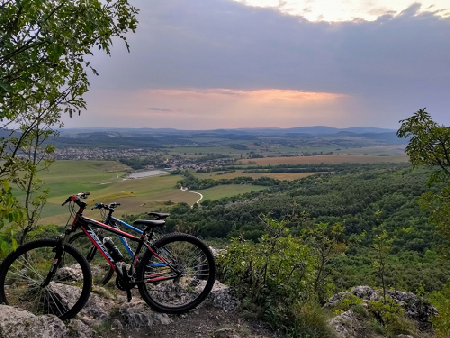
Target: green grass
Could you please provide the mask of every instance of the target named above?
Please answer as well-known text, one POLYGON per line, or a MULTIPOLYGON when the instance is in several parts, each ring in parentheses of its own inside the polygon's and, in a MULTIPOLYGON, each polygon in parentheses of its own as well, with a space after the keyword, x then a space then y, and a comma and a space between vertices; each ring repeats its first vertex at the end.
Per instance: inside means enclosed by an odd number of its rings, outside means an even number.
POLYGON ((222 185, 199 191, 203 196, 203 200, 209 199, 212 200, 220 199, 226 197, 230 197, 235 195, 253 191, 258 191, 262 190, 267 189, 267 187, 254 185, 246 185, 231 184, 227 185, 222 185))
MULTIPOLYGON (((165 205, 166 201, 193 203, 197 200, 195 194, 188 194, 176 188, 176 183, 183 178, 178 175, 161 175, 131 180, 124 180, 123 176, 130 168, 113 161, 57 161, 46 171, 41 172, 40 177, 45 183, 45 187, 50 190, 48 201, 41 215, 41 224, 65 224, 69 216, 67 208, 60 206, 68 196, 83 191, 90 191, 91 195, 87 201, 90 207, 96 202, 102 202, 106 203, 114 201, 122 203, 115 214, 119 216, 126 213, 140 213, 157 209, 165 205)), ((86 215, 95 218, 99 217, 98 211, 86 210, 86 215)))
MULTIPOLYGON (((62 202, 70 195, 83 191, 90 191, 91 195, 87 201, 89 207, 85 212, 86 216, 99 219, 100 215, 98 211, 89 209, 97 202, 109 203, 114 201, 121 203, 115 214, 118 218, 125 214, 136 214, 167 207, 167 201, 177 202, 185 202, 192 205, 199 199, 199 195, 191 192, 186 192, 176 188, 176 183, 181 180, 183 176, 166 174, 131 180, 122 178, 124 174, 129 168, 112 161, 57 161, 46 171, 41 173, 41 178, 45 183, 46 188, 50 188, 50 195, 41 215, 40 223, 62 225, 66 224, 69 214, 67 207, 61 207, 62 202)), ((200 191, 206 199, 217 199, 251 191, 258 191, 267 187, 248 185, 223 185, 200 191)))

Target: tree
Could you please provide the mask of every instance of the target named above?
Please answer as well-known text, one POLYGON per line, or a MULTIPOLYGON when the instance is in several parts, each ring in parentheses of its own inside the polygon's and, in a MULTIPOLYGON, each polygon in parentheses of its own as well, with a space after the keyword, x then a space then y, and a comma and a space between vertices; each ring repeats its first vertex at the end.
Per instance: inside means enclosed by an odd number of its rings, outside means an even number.
MULTIPOLYGON (((57 134, 56 128, 61 127, 61 114, 65 112, 72 116, 73 112, 79 112, 87 106, 82 96, 89 89, 88 70, 98 74, 86 58, 95 46, 109 54, 113 38, 123 39, 128 50, 125 34, 130 30, 134 32, 137 23, 136 16, 138 10, 129 4, 127 0, 0 0, 0 132, 8 134, 0 138, 0 181, 5 182, 12 182, 26 193, 25 205, 28 213, 25 228, 35 223, 39 212, 45 203, 46 198, 35 175, 41 169, 40 164, 48 165, 53 148, 45 141, 57 134)), ((19 216, 14 218, 2 213, 2 220, 23 219, 20 215, 23 210, 16 201, 9 205, 15 205, 19 216)), ((6 208, 11 214, 14 210, 6 208)))
POLYGON ((397 137, 405 137, 409 138, 409 142, 405 150, 406 154, 410 156, 410 161, 414 166, 425 165, 431 167, 433 170, 428 182, 430 187, 434 186, 433 189, 423 195, 422 200, 422 205, 430 210, 432 220, 437 224, 438 228, 445 237, 450 240, 450 132, 450 127, 440 125, 433 121, 431 117, 424 108, 419 110, 411 117, 400 121, 401 126, 397 132, 397 137))
POLYGON ((303 236, 308 243, 313 248, 315 255, 315 268, 314 291, 318 297, 319 303, 324 304, 327 296, 327 279, 331 273, 330 266, 332 259, 343 252, 346 247, 342 240, 344 228, 340 223, 330 225, 329 223, 320 222, 320 223, 311 225, 303 229, 303 236))
POLYGON ((105 4, 98 0, 0 0, 0 30, 2 34, 0 42, 1 53, 0 58, 0 118, 14 120, 19 113, 29 110, 30 106, 38 105, 45 101, 50 105, 65 105, 69 114, 74 109, 85 108, 85 103, 81 96, 88 90, 87 69, 92 69, 96 73, 84 56, 91 54, 92 47, 97 47, 109 54, 113 36, 126 41, 125 33, 129 30, 135 30, 137 22, 135 17, 137 10, 128 4, 127 0, 107 0, 105 4))
POLYGON ((375 273, 381 284, 382 289, 383 293, 383 301, 386 305, 386 292, 388 286, 386 280, 386 273, 388 264, 387 261, 390 253, 392 240, 389 237, 386 230, 383 230, 381 234, 375 236, 373 242, 373 263, 372 265, 375 271, 375 273))

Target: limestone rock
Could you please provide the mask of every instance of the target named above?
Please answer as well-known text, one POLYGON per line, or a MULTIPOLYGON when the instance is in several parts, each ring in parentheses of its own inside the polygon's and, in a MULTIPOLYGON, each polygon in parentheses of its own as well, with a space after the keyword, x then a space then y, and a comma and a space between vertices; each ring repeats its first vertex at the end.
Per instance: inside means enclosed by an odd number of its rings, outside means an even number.
POLYGON ((150 327, 155 324, 167 324, 171 323, 171 319, 169 318, 167 314, 155 312, 151 310, 145 302, 141 300, 134 300, 130 302, 124 303, 119 309, 119 319, 124 326, 128 328, 150 327))
POLYGON ((92 338, 92 333, 91 328, 80 320, 78 319, 71 319, 66 326, 68 328, 70 335, 70 337, 79 338, 92 338))
POLYGON ((74 322, 70 329, 66 328, 63 322, 55 316, 49 315, 37 316, 27 311, 4 305, 0 305, 0 336, 5 337, 27 338, 31 337, 36 338, 69 338, 74 337, 87 338, 91 337, 90 332, 82 323, 74 322))
POLYGON ((351 289, 351 293, 361 299, 369 301, 372 300, 377 301, 381 299, 382 298, 378 295, 377 291, 368 286, 357 286, 351 289))
POLYGON ((211 292, 210 293, 207 298, 207 301, 212 302, 213 306, 217 308, 220 308, 227 311, 235 309, 240 305, 240 301, 232 295, 232 291, 230 287, 220 282, 216 281, 211 292))
POLYGON ((330 326, 334 329, 340 338, 356 338, 361 337, 364 330, 360 323, 354 314, 352 310, 348 310, 340 315, 333 318, 328 322, 330 326))
POLYGON ((211 251, 214 257, 217 258, 222 252, 222 254, 226 253, 227 250, 225 249, 217 249, 211 246, 209 246, 209 248, 211 251))

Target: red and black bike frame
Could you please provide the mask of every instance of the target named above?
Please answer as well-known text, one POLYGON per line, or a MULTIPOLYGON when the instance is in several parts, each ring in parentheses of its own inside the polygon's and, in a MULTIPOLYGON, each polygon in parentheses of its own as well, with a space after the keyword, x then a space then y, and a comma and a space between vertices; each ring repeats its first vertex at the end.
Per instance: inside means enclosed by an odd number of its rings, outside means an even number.
MULTIPOLYGON (((110 266, 116 271, 116 261, 112 258, 107 249, 91 227, 102 229, 120 236, 125 237, 133 241, 138 242, 138 246, 135 253, 134 265, 136 265, 138 260, 138 256, 143 246, 145 245, 147 249, 151 251, 161 262, 172 268, 171 264, 167 262, 148 245, 144 244, 148 235, 144 232, 139 238, 122 230, 115 228, 96 220, 88 218, 82 215, 85 208, 84 201, 82 205, 76 202, 80 207, 79 211, 75 214, 72 224, 73 229, 80 227, 93 244, 105 258, 110 266)), ((169 277, 161 277, 161 273, 156 273, 145 276, 145 280, 140 283, 149 282, 154 282, 177 278, 173 276, 169 277)))

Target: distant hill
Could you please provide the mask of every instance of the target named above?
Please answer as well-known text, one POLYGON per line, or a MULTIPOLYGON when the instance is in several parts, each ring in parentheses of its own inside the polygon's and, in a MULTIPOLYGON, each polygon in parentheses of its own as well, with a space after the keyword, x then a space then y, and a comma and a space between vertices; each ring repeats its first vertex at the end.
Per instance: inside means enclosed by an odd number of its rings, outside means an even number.
POLYGON ((357 134, 367 134, 394 133, 397 131, 393 129, 370 127, 358 127, 340 128, 321 126, 313 126, 310 127, 276 128, 247 128, 225 129, 199 130, 189 130, 170 128, 105 128, 101 127, 81 128, 65 128, 60 130, 62 136, 70 136, 74 137, 97 133, 117 133, 121 135, 131 135, 167 134, 190 135, 208 134, 217 135, 241 135, 245 134, 256 135, 284 135, 288 134, 311 135, 330 135, 342 132, 347 132, 357 134))

